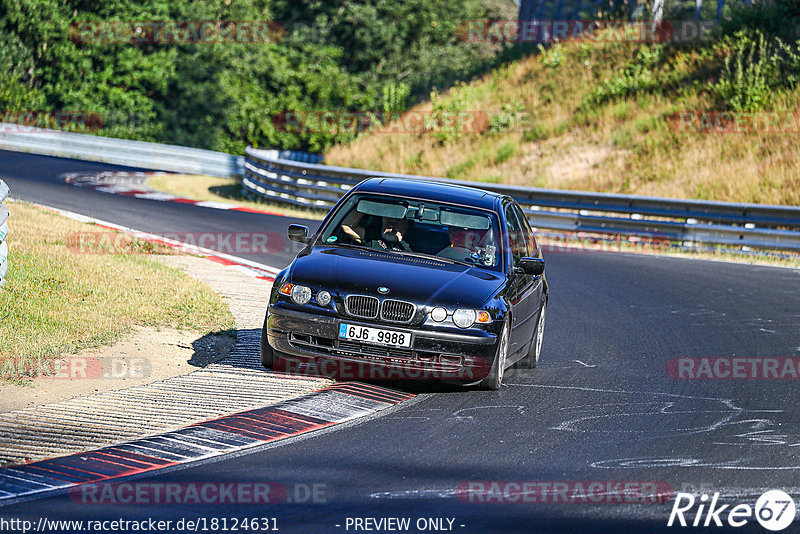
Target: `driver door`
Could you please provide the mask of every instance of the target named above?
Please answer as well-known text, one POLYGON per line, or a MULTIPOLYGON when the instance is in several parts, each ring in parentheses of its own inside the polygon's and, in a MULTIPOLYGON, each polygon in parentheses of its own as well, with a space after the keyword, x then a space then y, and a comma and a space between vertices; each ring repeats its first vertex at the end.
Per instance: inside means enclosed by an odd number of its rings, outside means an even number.
POLYGON ((528 246, 529 241, 525 224, 522 219, 524 216, 516 205, 510 203, 506 209, 506 216, 512 261, 511 282, 509 297, 512 307, 512 318, 509 356, 514 354, 526 348, 532 336, 535 327, 534 320, 538 302, 536 292, 536 286, 533 276, 515 271, 520 259, 529 255, 528 246))

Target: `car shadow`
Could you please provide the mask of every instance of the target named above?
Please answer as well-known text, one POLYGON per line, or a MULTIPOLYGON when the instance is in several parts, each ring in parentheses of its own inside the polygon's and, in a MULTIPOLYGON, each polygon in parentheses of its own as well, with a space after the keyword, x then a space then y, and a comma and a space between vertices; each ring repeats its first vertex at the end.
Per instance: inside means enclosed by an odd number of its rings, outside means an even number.
MULTIPOLYGON (((187 363, 192 366, 201 368, 213 363, 221 361, 227 358, 236 343, 237 337, 237 330, 226 330, 209 333, 193 341, 191 345, 194 352, 187 363)), ((258 331, 260 336, 260 328, 258 331)))

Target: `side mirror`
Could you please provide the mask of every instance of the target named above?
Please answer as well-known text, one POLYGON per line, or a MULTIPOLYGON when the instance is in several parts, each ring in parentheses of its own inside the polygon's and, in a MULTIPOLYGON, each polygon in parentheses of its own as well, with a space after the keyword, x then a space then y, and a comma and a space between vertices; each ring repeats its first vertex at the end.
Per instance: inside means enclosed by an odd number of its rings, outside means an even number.
POLYGON ((543 259, 532 257, 524 257, 519 260, 517 268, 519 272, 529 275, 538 276, 543 274, 545 269, 545 262, 543 259))
POLYGON ((308 229, 306 226, 291 224, 288 228, 287 235, 289 240, 305 244, 307 244, 311 241, 308 235, 308 229))

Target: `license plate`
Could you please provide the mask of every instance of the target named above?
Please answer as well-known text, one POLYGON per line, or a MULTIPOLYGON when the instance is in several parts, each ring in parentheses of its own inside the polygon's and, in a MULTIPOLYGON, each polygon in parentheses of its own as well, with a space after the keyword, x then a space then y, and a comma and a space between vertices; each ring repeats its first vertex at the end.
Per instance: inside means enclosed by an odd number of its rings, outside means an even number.
POLYGON ((407 348, 411 346, 411 334, 408 332, 403 332, 363 326, 341 323, 339 330, 339 338, 354 341, 364 342, 383 345, 407 348))

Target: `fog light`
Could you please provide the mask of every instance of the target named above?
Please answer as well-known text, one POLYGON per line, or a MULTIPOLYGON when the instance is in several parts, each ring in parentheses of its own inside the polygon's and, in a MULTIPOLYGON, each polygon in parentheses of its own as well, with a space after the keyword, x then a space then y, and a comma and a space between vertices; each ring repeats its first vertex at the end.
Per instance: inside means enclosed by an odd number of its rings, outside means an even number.
POLYGON ((298 285, 294 285, 291 289, 291 297, 294 302, 299 305, 304 305, 309 303, 311 299, 311 289, 305 286, 298 285))
POLYGON ((473 325, 476 319, 476 314, 475 310, 469 309, 459 309, 454 312, 453 316, 453 320, 456 325, 461 328, 467 328, 473 325))
POLYGON ((321 290, 317 295, 316 301, 318 305, 323 306, 327 306, 331 301, 331 294, 325 290, 321 290))
POLYGON ((441 322, 445 320, 447 316, 447 312, 445 308, 440 307, 436 307, 430 312, 431 319, 437 322, 441 322))

